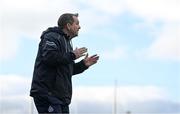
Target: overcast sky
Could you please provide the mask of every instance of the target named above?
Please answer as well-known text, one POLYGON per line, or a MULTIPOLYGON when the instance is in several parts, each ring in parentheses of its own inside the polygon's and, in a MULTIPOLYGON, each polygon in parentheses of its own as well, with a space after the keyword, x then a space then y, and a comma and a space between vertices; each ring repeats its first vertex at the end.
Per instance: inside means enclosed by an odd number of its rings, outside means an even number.
MULTIPOLYGON (((180 1, 178 0, 85 0, 1 0, 0 3, 0 114, 12 114, 10 113, 19 114, 30 113, 32 100, 29 96, 29 92, 32 76, 33 68, 41 33, 49 27, 57 26, 57 21, 60 15, 67 12, 75 13, 79 13, 79 17, 81 29, 80 28, 79 36, 73 39, 73 47, 87 47, 89 55, 98 54, 100 57, 99 62, 82 74, 73 77, 73 98, 71 106, 71 112, 78 114, 83 113, 105 113, 109 114, 113 112, 114 100, 114 84, 116 79, 117 85, 116 91, 117 101, 117 113, 123 113, 129 110, 134 113, 180 113, 180 30, 180 1)), ((33 112, 36 113, 35 108, 33 112)))

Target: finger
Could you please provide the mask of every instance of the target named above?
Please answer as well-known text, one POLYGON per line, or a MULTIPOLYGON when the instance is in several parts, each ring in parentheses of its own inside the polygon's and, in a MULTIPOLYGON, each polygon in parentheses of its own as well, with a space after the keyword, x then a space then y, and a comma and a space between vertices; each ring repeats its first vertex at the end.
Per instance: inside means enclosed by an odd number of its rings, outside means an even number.
POLYGON ((82 54, 86 52, 87 52, 87 48, 80 48, 78 51, 82 54))
POLYGON ((96 60, 100 59, 99 58, 99 56, 93 58, 96 60))
POLYGON ((88 53, 87 53, 84 59, 87 59, 88 57, 88 53))
POLYGON ((97 62, 99 60, 97 59, 94 59, 90 61, 94 62, 97 62))
POLYGON ((96 53, 95 55, 90 56, 90 58, 92 58, 99 57, 99 55, 98 57, 96 53))
POLYGON ((99 59, 99 56, 91 58, 91 61, 94 61, 92 62, 96 61, 96 63, 99 59))
POLYGON ((85 48, 84 47, 83 52, 87 52, 87 48, 85 48))
POLYGON ((98 62, 97 61, 97 60, 95 60, 91 62, 91 66, 92 65, 98 62))
POLYGON ((87 49, 84 49, 80 51, 83 53, 87 52, 87 49))
POLYGON ((79 57, 85 56, 87 54, 83 54, 79 57))
POLYGON ((82 50, 87 50, 87 48, 85 47, 83 47, 78 49, 82 50))
POLYGON ((88 49, 86 47, 82 47, 82 49, 88 49))

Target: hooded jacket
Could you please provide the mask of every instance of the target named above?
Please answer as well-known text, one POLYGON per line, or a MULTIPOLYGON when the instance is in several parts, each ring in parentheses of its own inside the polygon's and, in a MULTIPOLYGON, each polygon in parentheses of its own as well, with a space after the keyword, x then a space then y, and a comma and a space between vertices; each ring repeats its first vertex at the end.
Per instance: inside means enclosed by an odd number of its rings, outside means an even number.
POLYGON ((70 104, 72 95, 72 79, 71 81, 72 75, 73 75, 81 73, 88 68, 84 63, 83 60, 77 63, 74 62, 75 58, 72 47, 70 43, 70 40, 66 34, 64 34, 62 30, 58 27, 52 27, 43 32, 41 36, 41 40, 39 44, 38 54, 37 55, 34 68, 32 83, 30 92, 30 96, 35 97, 33 96, 48 95, 54 96, 56 97, 64 103, 66 104, 70 104))

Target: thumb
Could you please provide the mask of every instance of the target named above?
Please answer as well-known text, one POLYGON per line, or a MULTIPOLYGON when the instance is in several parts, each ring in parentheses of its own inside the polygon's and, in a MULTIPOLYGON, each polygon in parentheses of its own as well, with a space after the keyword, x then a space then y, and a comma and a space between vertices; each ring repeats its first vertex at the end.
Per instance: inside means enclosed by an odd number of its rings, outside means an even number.
POLYGON ((84 59, 87 59, 88 57, 88 53, 87 53, 84 59))

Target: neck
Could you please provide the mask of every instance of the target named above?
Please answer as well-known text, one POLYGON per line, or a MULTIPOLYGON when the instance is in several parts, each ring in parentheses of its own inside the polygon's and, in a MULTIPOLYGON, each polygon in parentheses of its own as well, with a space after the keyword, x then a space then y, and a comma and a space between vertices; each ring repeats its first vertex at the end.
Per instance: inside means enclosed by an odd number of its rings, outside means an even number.
POLYGON ((69 39, 72 39, 70 34, 67 29, 63 29, 62 31, 68 36, 69 36, 69 39))

